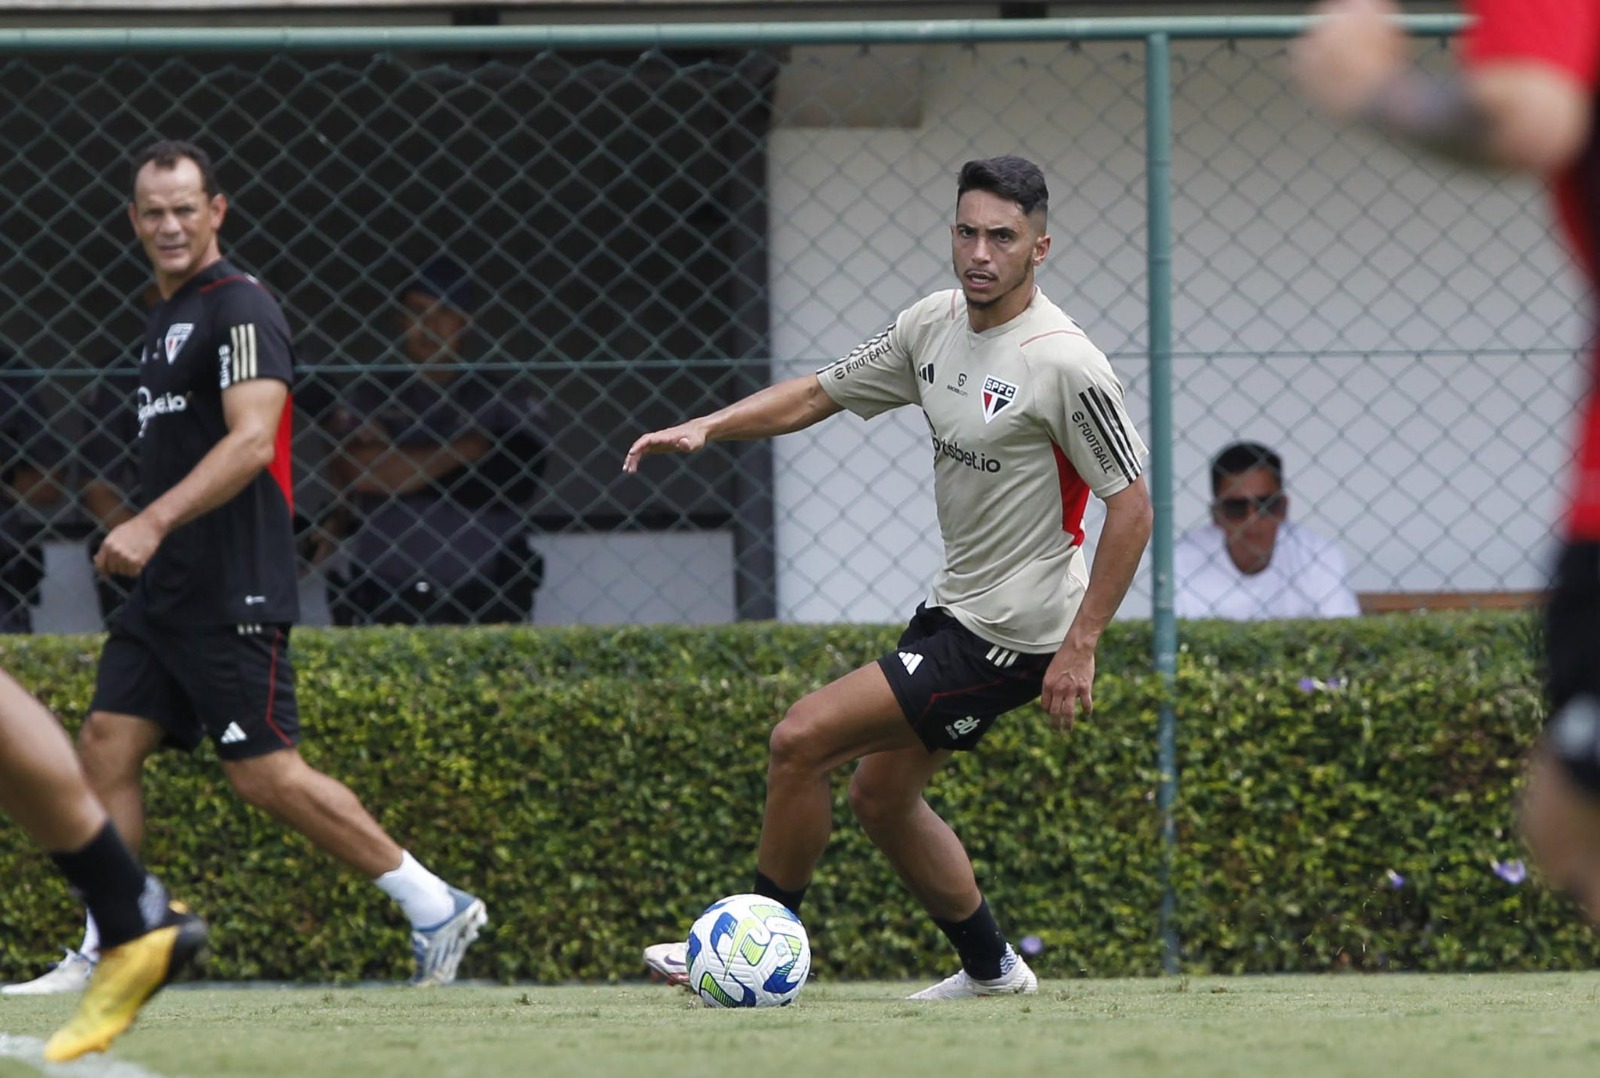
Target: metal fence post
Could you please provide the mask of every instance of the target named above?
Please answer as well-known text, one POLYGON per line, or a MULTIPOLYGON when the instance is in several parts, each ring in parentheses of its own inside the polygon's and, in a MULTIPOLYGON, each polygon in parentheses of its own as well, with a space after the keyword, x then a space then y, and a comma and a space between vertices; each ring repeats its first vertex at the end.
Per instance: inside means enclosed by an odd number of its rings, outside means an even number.
POLYGON ((1159 807, 1162 818, 1162 894, 1160 918, 1164 972, 1174 975, 1180 969, 1172 876, 1176 847, 1175 807, 1177 795, 1176 718, 1173 701, 1176 666, 1176 626, 1173 604, 1173 538, 1172 273, 1172 246, 1170 174, 1172 162, 1170 40, 1166 33, 1153 33, 1146 39, 1146 82, 1148 318, 1152 451, 1150 474, 1154 512, 1152 556, 1153 582, 1153 661, 1164 688, 1158 726, 1159 807))

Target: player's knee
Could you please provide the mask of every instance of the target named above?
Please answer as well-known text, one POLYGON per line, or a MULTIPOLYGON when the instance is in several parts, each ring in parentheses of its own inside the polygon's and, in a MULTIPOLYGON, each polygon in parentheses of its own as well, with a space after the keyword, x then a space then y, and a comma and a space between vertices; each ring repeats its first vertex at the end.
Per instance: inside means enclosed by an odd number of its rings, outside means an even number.
POLYGON ((103 723, 98 721, 93 713, 80 726, 76 739, 78 752, 87 768, 92 757, 97 757, 105 752, 108 735, 103 723))
POLYGON ((900 792, 887 789, 865 776, 859 770, 852 778, 849 788, 849 802, 853 815, 869 833, 903 818, 906 814, 908 806, 900 792))
POLYGON ((803 755, 805 735, 787 717, 773 728, 769 738, 769 768, 779 770, 795 766, 803 755))
POLYGON ((275 765, 280 763, 269 756, 240 761, 229 761, 224 764, 224 771, 237 796, 246 803, 270 813, 297 795, 295 778, 290 769, 275 765))
POLYGON ((769 767, 775 770, 809 770, 815 766, 819 755, 817 750, 818 740, 816 726, 801 704, 796 704, 774 728, 769 738, 769 767))
POLYGON ((77 742, 78 751, 86 775, 93 786, 100 787, 107 782, 138 772, 143 756, 137 744, 127 736, 127 731, 120 729, 117 722, 99 713, 92 713, 85 721, 79 731, 77 742))
POLYGON ((862 780, 859 775, 852 778, 848 793, 850 807, 853 815, 865 828, 870 829, 884 817, 887 803, 879 791, 874 788, 871 783, 862 780))

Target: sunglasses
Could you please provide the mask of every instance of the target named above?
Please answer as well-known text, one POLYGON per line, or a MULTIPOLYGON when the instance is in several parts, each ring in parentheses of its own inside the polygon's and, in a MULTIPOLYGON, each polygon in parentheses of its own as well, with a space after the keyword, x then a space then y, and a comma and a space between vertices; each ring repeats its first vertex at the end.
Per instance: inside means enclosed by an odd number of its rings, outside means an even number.
POLYGON ((1226 520, 1237 522, 1245 521, 1252 513, 1277 517, 1282 517, 1286 508, 1286 500, 1281 491, 1261 497, 1242 497, 1221 499, 1212 504, 1226 520))

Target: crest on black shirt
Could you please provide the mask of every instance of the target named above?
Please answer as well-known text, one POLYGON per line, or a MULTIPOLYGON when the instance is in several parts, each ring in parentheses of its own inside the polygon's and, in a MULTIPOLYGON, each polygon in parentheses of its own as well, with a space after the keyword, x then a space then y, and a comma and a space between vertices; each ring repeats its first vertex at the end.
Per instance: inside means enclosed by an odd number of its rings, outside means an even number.
POLYGON ((169 365, 174 362, 178 353, 189 338, 194 328, 192 323, 177 323, 168 327, 165 337, 165 356, 169 365))

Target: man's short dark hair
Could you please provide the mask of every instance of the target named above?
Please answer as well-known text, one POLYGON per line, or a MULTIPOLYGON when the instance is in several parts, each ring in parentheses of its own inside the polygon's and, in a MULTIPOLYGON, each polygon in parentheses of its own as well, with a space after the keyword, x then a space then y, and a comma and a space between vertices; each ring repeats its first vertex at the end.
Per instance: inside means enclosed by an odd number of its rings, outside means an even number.
POLYGON ((189 159, 195 163, 201 174, 203 190, 208 198, 214 198, 220 193, 212 160, 204 150, 191 142, 180 140, 160 140, 151 144, 133 158, 129 190, 136 190, 138 175, 146 165, 153 164, 160 169, 167 170, 176 168, 182 159, 189 159))
POLYGON ((1281 456, 1266 446, 1256 442, 1240 441, 1226 446, 1211 461, 1211 481, 1213 497, 1218 494, 1225 480, 1254 469, 1265 469, 1273 475, 1281 490, 1283 483, 1283 470, 1281 456))
POLYGON ((1012 154, 969 161, 962 166, 958 178, 958 199, 970 190, 986 191, 1016 203, 1025 215, 1031 215, 1036 211, 1043 215, 1047 214, 1049 195, 1045 178, 1039 167, 1027 159, 1012 154))

